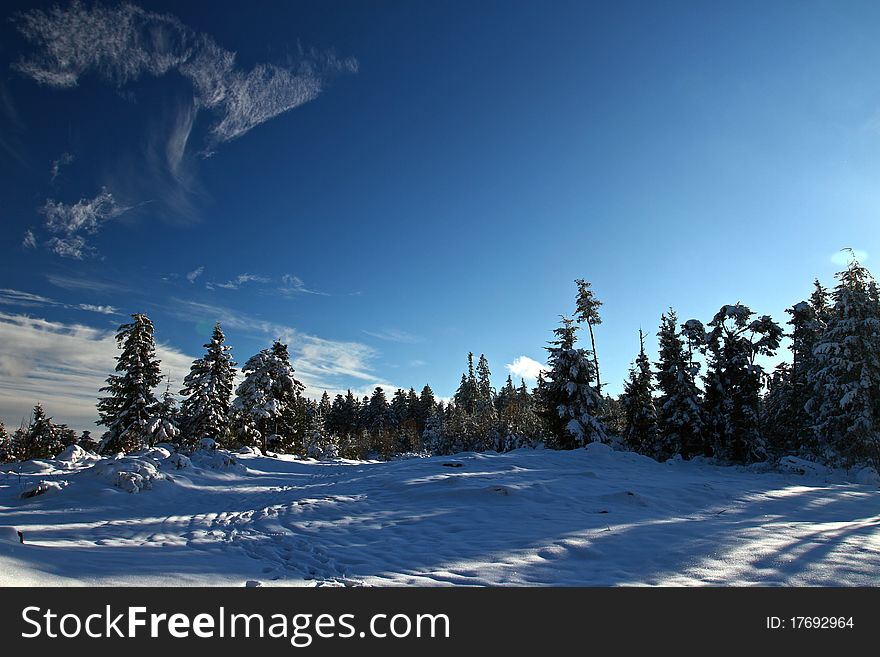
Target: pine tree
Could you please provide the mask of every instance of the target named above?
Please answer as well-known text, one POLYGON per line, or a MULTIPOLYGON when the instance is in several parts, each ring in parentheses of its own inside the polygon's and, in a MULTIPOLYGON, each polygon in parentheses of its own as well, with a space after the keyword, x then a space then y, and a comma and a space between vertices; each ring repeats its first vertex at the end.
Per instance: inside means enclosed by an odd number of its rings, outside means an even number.
POLYGON ((854 259, 846 270, 837 274, 839 283, 833 294, 833 304, 826 326, 813 351, 815 366, 809 376, 814 398, 807 407, 813 418, 813 427, 820 445, 821 454, 826 460, 848 466, 867 461, 880 470, 880 304, 875 283, 869 272, 854 259))
POLYGON ((657 435, 657 415, 653 397, 654 385, 650 362, 645 352, 643 330, 639 330, 640 347, 639 354, 630 369, 629 378, 624 385, 624 393, 621 400, 623 404, 626 420, 624 435, 625 442, 634 451, 653 457, 658 454, 657 435))
POLYGON ((591 352, 595 371, 596 383, 596 391, 600 397, 601 403, 601 383, 599 366, 595 342, 594 326, 603 323, 598 309, 603 305, 595 296, 591 288, 591 283, 583 279, 576 279, 578 290, 576 305, 576 318, 579 323, 586 323, 589 330, 591 342, 591 352))
POLYGON ((7 463, 15 460, 15 455, 11 436, 9 434, 3 422, 0 420, 0 463, 7 463))
POLYGON ((764 376, 763 368, 754 361, 758 355, 773 356, 778 348, 783 334, 781 327, 766 315, 751 321, 755 313, 741 303, 722 307, 709 324, 712 329, 707 335, 704 347, 709 356, 709 367, 706 378, 705 411, 715 456, 740 463, 767 458, 766 445, 760 430, 760 397, 764 376))
POLYGON ((457 407, 461 410, 468 414, 473 415, 476 410, 477 400, 479 395, 478 388, 473 361, 473 353, 469 351, 468 358, 468 370, 466 374, 462 374, 460 385, 453 398, 457 407))
POLYGON ((244 380, 237 388, 233 408, 237 411, 247 438, 262 439, 264 450, 271 445, 290 446, 295 438, 292 414, 298 410, 298 399, 304 389, 303 384, 294 377, 295 372, 290 362, 287 346, 279 341, 275 341, 272 347, 265 349, 248 359, 243 368, 244 380))
POLYGON ((444 435, 444 430, 443 423, 445 412, 444 405, 440 404, 432 408, 425 423, 425 427, 422 433, 422 441, 426 450, 435 455, 446 454, 443 443, 444 435))
POLYGON ((437 405, 433 391, 430 386, 426 384, 420 392, 416 416, 420 435, 424 433, 428 421, 435 409, 437 405))
POLYGON ((378 385, 365 404, 365 425, 370 436, 370 449, 385 458, 389 457, 393 452, 392 420, 390 410, 384 390, 378 385))
POLYGON ((169 377, 162 400, 158 402, 152 420, 152 425, 148 430, 149 434, 148 443, 152 445, 160 443, 169 443, 178 444, 180 437, 180 412, 178 408, 177 401, 170 390, 171 381, 169 377))
POLYGON ((154 326, 147 316, 141 313, 132 315, 133 322, 120 326, 116 336, 117 345, 123 352, 117 357, 116 374, 111 374, 107 380, 107 386, 100 388, 109 395, 98 401, 99 424, 108 427, 102 438, 100 449, 103 453, 127 452, 142 448, 150 438, 157 402, 153 390, 161 380, 160 364, 155 355, 154 326))
POLYGON ((225 344, 225 336, 219 322, 214 326, 210 343, 205 343, 206 354, 193 362, 189 373, 184 379, 180 394, 185 398, 181 407, 181 423, 185 440, 191 446, 197 444, 201 438, 208 437, 220 441, 225 438, 230 426, 231 416, 231 406, 236 363, 232 361, 231 348, 225 344))
POLYGON ((577 327, 572 319, 562 316, 562 326, 554 330, 556 339, 550 342, 548 361, 549 369, 547 376, 546 389, 542 395, 545 406, 544 411, 549 431, 553 440, 553 446, 560 449, 569 449, 597 441, 608 441, 607 429, 597 417, 601 404, 601 399, 592 384, 595 374, 595 367, 589 351, 575 347, 577 327))
POLYGON ((658 416, 658 445, 657 456, 662 460, 678 454, 687 459, 704 454, 703 433, 703 422, 700 393, 694 381, 700 366, 693 361, 692 345, 686 353, 684 339, 678 331, 676 312, 671 308, 662 316, 658 334, 659 354, 656 377, 659 394, 656 405, 658 416))
POLYGON ((481 353, 476 370, 476 400, 474 406, 473 421, 475 430, 474 443, 470 448, 476 451, 483 451, 496 448, 498 444, 498 418, 495 406, 495 392, 490 380, 491 374, 486 356, 481 353))
POLYGON ((31 421, 28 426, 22 444, 22 459, 42 459, 55 457, 63 448, 59 428, 52 422, 52 418, 47 416, 41 404, 37 403, 33 410, 31 421))

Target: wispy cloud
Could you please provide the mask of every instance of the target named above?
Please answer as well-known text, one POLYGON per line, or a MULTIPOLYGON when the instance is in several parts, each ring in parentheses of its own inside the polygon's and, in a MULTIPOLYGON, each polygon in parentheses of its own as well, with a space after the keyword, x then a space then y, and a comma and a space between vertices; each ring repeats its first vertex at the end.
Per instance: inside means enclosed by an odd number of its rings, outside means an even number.
MULTIPOLYGON (((37 401, 42 402, 50 415, 78 429, 96 430, 94 423, 97 418, 95 407, 99 389, 113 370, 118 352, 113 331, 100 330, 80 324, 70 324, 0 312, 0 416, 12 425, 28 415, 37 401)), ((193 358, 160 342, 156 349, 164 371, 177 381, 181 381, 188 371, 193 358)))
POLYGON ((50 172, 50 181, 54 182, 60 173, 61 168, 69 165, 74 162, 75 158, 72 154, 65 152, 57 159, 52 161, 50 172))
POLYGON ((57 287, 68 290, 79 290, 91 292, 124 292, 129 290, 126 287, 117 283, 90 277, 88 278, 67 275, 55 274, 46 274, 46 280, 51 284, 57 287))
POLYGON ((267 277, 255 274, 245 273, 238 275, 233 279, 224 283, 217 283, 209 282, 205 284, 208 289, 213 289, 217 288, 233 290, 239 289, 243 285, 254 282, 259 283, 267 283, 271 280, 267 277))
POLYGON ((116 315, 120 314, 117 308, 109 305, 81 304, 77 304, 76 309, 108 315, 116 315))
POLYGON ((277 291, 285 296, 294 296, 300 294, 307 294, 325 296, 329 296, 328 293, 308 288, 300 277, 288 274, 282 275, 281 284, 277 291))
MULTIPOLYGON (((208 147, 237 138, 265 121, 313 100, 324 90, 330 78, 337 74, 357 72, 358 64, 354 58, 339 59, 331 52, 299 51, 293 65, 259 64, 247 72, 236 66, 235 53, 222 48, 209 36, 192 30, 172 15, 155 13, 128 3, 113 7, 95 5, 88 7, 75 1, 66 7, 54 7, 48 10, 33 9, 16 14, 14 20, 21 34, 35 46, 35 52, 22 57, 13 68, 41 84, 56 88, 76 87, 83 75, 93 71, 119 87, 144 75, 161 76, 175 70, 192 84, 194 110, 209 109, 218 117, 211 127, 208 147)), ((186 139, 169 141, 170 159, 173 163, 186 139)), ((176 134, 188 134, 189 130, 181 128, 176 134)))
POLYGON ((192 284, 194 283, 196 279, 202 275, 205 269, 204 265, 199 267, 192 271, 188 272, 185 276, 188 281, 192 284))
POLYGON ((0 304, 11 305, 22 307, 34 307, 43 306, 58 307, 98 313, 108 315, 114 315, 119 314, 118 308, 108 305, 102 305, 82 303, 73 304, 61 302, 48 297, 18 290, 8 289, 0 289, 0 304))
POLYGON ((8 288, 6 289, 0 289, 0 303, 12 305, 27 306, 56 305, 60 305, 55 300, 39 295, 8 288))
POLYGON ((412 344, 421 342, 424 340, 420 337, 399 329, 389 328, 372 331, 363 329, 363 333, 380 340, 399 343, 407 343, 412 344))
MULTIPOLYGON (((354 341, 335 341, 304 333, 295 328, 251 316, 225 307, 179 299, 172 299, 171 304, 166 310, 185 320, 209 324, 218 321, 225 327, 261 338, 268 344, 272 340, 279 339, 288 344, 292 362, 298 377, 307 387, 307 395, 318 396, 324 389, 333 394, 344 391, 358 382, 367 391, 378 385, 393 387, 373 372, 373 364, 379 353, 370 346, 354 341)), ((245 357, 238 358, 243 362, 245 357)))
POLYGON ((532 380, 536 380, 540 373, 547 370, 546 366, 525 355, 516 357, 513 362, 505 366, 511 375, 517 378, 532 380))
POLYGON ((58 255, 75 259, 82 259, 96 251, 83 236, 96 234, 103 223, 123 214, 132 208, 119 205, 109 191, 102 189, 101 193, 90 199, 83 198, 71 205, 49 199, 40 210, 45 217, 45 228, 54 236, 45 243, 48 248, 58 255))
POLYGON ((25 232, 22 243, 22 246, 27 249, 31 249, 36 248, 37 244, 35 235, 32 229, 27 229, 25 232))

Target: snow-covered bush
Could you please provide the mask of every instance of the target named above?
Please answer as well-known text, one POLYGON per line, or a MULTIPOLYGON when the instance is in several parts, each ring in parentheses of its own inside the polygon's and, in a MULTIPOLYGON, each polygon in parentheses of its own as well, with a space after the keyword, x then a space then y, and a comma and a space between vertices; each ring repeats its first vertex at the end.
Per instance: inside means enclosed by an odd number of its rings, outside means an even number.
POLYGON ((50 492, 56 492, 60 491, 68 485, 68 482, 63 480, 51 481, 41 480, 37 483, 31 485, 23 491, 19 496, 23 499, 32 498, 50 492))

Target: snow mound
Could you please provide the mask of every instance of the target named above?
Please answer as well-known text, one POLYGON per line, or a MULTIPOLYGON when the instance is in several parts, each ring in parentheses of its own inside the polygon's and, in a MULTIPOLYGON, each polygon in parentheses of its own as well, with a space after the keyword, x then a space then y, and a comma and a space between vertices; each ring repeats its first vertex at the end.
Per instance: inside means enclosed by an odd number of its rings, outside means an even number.
POLYGON ((787 456, 780 459, 778 466, 781 471, 801 475, 807 475, 820 477, 824 477, 831 473, 831 470, 823 465, 800 458, 792 456, 787 456))
POLYGON ((21 538, 16 528, 9 526, 0 526, 0 545, 15 545, 21 543, 21 538))
POLYGON ((202 468, 217 470, 228 470, 243 473, 247 470, 243 465, 239 463, 235 456, 226 450, 218 449, 214 450, 199 450, 193 453, 190 458, 193 465, 202 468))
POLYGON ((18 463, 16 469, 19 473, 34 474, 49 474, 57 470, 56 469, 53 464, 43 460, 35 459, 18 463))
POLYGON ((858 470, 853 473, 853 481, 856 483, 874 486, 880 486, 880 475, 873 467, 867 466, 858 470))
POLYGON ((199 442, 199 450, 213 450, 217 448, 217 444, 215 440, 205 437, 207 438, 202 438, 199 442))
POLYGON ((596 456, 609 457, 614 453, 614 449, 610 445, 596 441, 590 443, 585 446, 585 450, 592 456, 596 456))
POLYGON ((79 446, 80 445, 71 444, 62 451, 56 458, 57 461, 71 465, 75 464, 79 464, 84 462, 95 461, 99 459, 98 457, 79 446))
POLYGON ((178 453, 173 454, 163 461, 163 467, 172 468, 178 470, 192 467, 192 462, 190 458, 185 455, 178 453))
POLYGON ((262 452, 260 448, 255 446, 246 446, 240 448, 237 452, 241 455, 262 456, 262 452))
POLYGON ((92 475, 106 482, 127 492, 136 493, 146 490, 152 489, 155 481, 165 479, 165 475, 159 471, 160 461, 145 455, 139 456, 129 456, 104 460, 95 464, 88 472, 92 475))
POLYGON ((163 460, 169 458, 174 451, 157 445, 151 448, 130 453, 129 456, 136 457, 144 457, 156 460, 163 460))
POLYGON ((20 495, 20 498, 26 499, 42 495, 51 492, 56 492, 60 491, 68 485, 68 482, 63 480, 56 480, 52 481, 40 480, 40 481, 27 487, 20 495))

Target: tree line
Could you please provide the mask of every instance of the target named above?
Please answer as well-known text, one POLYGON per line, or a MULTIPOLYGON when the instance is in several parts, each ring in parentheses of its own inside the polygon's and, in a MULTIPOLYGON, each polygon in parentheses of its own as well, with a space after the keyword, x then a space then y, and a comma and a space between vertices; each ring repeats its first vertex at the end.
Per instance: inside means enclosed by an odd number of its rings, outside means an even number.
POLYGON ((249 446, 312 457, 386 458, 409 453, 451 454, 463 451, 507 450, 540 445, 569 450, 596 441, 612 443, 660 460, 704 456, 727 462, 747 463, 795 455, 846 468, 862 462, 880 466, 880 295, 872 275, 855 259, 838 278, 832 293, 815 280, 812 296, 788 308, 787 330, 767 315, 759 316, 741 302, 723 306, 706 324, 694 318, 681 323, 671 308, 660 317, 657 363, 652 363, 645 352, 645 333, 639 330, 639 348, 620 396, 603 395, 594 329, 601 321, 599 302, 587 280, 578 279, 573 317, 563 316, 547 347, 547 365, 533 390, 509 377, 501 390, 493 387, 487 358, 470 353, 458 388, 450 401, 437 400, 431 388, 396 390, 389 398, 381 386, 362 399, 350 392, 310 400, 292 368, 287 345, 279 341, 249 358, 242 367, 243 381, 235 387, 236 367, 220 323, 216 324, 203 356, 194 361, 177 396, 167 386, 160 398, 155 394, 163 378, 155 351, 154 326, 145 314, 135 314, 115 335, 121 353, 96 406, 104 433, 98 441, 53 422, 38 403, 30 421, 10 435, 0 423, 0 461, 50 457, 76 441, 107 455, 169 442, 184 451, 198 448, 206 438, 227 448, 249 446), (767 373, 758 360, 777 354, 783 338, 790 338, 791 359, 767 373), (591 346, 580 347, 577 333, 586 326, 591 346))

